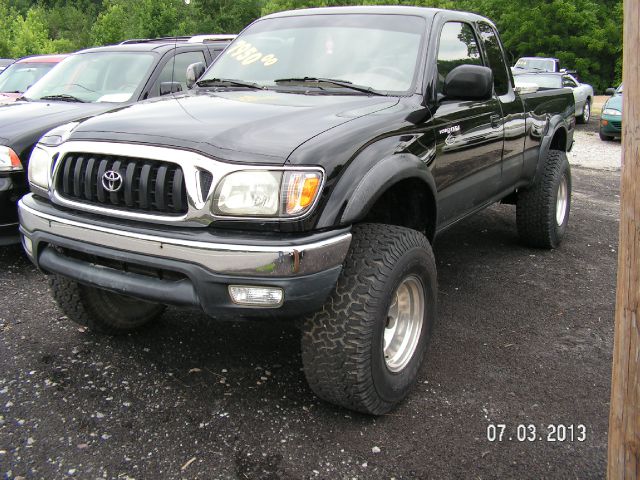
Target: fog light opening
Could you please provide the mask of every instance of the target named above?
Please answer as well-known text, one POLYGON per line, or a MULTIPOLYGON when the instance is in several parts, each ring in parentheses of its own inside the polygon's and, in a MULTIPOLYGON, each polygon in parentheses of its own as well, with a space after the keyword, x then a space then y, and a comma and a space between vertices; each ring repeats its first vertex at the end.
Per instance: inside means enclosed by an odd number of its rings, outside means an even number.
POLYGON ((230 285, 228 288, 232 302, 239 305, 254 306, 277 307, 282 305, 284 298, 284 293, 283 289, 276 287, 252 286, 230 285))

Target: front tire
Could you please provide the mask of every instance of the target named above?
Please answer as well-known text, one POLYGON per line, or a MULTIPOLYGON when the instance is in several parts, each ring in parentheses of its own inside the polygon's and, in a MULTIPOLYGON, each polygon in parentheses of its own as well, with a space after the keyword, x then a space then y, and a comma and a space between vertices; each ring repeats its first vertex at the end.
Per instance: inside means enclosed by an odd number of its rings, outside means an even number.
POLYGON ((540 176, 530 188, 519 191, 516 206, 516 216, 518 233, 522 242, 531 247, 552 249, 558 247, 564 235, 568 224, 571 202, 571 190, 572 186, 570 166, 565 152, 556 150, 550 150, 540 176))
POLYGON ((306 320, 303 326, 302 343, 302 356, 305 374, 310 387, 320 398, 343 407, 369 414, 380 415, 389 411, 406 397, 416 378, 424 356, 436 314, 437 292, 436 267, 431 247, 424 234, 402 227, 378 224, 363 224, 354 227, 351 247, 335 289, 322 310, 306 320))
POLYGON ((136 299, 81 284, 58 275, 51 275, 48 280, 52 294, 58 305, 68 318, 78 324, 87 327, 92 331, 96 333, 115 335, 122 334, 138 329, 159 317, 165 310, 166 306, 136 299))
POLYGON ((602 141, 612 141, 613 139, 613 137, 608 135, 603 134, 601 130, 599 133, 599 136, 602 141))

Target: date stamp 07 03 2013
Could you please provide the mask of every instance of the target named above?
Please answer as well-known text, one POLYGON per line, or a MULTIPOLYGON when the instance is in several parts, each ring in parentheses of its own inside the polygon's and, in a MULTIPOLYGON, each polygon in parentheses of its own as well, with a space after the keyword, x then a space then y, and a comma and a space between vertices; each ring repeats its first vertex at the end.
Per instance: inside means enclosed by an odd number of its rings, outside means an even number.
POLYGON ((581 424, 576 425, 572 424, 567 425, 561 424, 551 424, 539 427, 533 424, 520 424, 513 426, 509 426, 505 424, 496 424, 490 423, 487 427, 486 437, 489 442, 507 442, 511 441, 526 442, 536 442, 540 441, 551 442, 584 442, 587 437, 587 429, 585 425, 581 424))

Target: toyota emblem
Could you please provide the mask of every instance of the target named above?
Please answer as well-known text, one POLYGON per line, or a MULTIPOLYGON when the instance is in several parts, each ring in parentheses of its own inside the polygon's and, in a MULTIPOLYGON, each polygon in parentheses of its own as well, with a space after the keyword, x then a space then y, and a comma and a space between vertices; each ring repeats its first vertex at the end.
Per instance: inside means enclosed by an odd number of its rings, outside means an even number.
POLYGON ((123 179, 121 174, 116 171, 111 170, 104 173, 102 177, 102 185, 106 191, 114 193, 119 191, 123 183, 123 179))

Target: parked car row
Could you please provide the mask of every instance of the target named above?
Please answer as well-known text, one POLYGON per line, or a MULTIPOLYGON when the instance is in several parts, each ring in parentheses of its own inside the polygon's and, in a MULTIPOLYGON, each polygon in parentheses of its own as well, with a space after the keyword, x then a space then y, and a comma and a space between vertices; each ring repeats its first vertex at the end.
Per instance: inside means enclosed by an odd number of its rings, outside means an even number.
POLYGON ((540 89, 570 88, 574 94, 576 113, 576 118, 579 123, 588 123, 591 117, 591 106, 594 95, 594 91, 591 85, 581 83, 574 77, 567 73, 562 73, 542 72, 521 70, 514 72, 514 79, 516 86, 526 86, 531 84, 535 85, 540 89))
POLYGON ((20 101, 0 107, 0 245, 18 242, 17 200, 28 191, 26 170, 34 145, 46 132, 58 126, 117 109, 135 102, 185 90, 187 86, 186 68, 193 63, 208 67, 235 36, 205 36, 127 41, 122 44, 84 50, 68 56, 49 72, 20 94, 10 92, 17 91, 41 70, 33 65, 45 64, 49 69, 60 57, 43 57, 16 62, 10 68, 15 68, 15 72, 6 71, 0 75, 0 85, 9 85, 9 99, 20 95, 20 101))
POLYGON ((18 99, 29 87, 33 85, 39 80, 57 64, 67 57, 67 55, 40 55, 21 59, 8 66, 0 77, 0 105, 11 103, 18 99))
MULTIPOLYGON (((572 88, 575 99, 577 121, 581 123, 588 123, 591 116, 591 108, 594 95, 594 90, 592 86, 581 82, 566 69, 561 69, 559 60, 555 58, 535 57, 523 57, 518 59, 512 69, 516 86, 527 91, 535 91, 539 89, 572 88)), ((602 141, 608 141, 621 136, 622 128, 622 98, 623 88, 622 83, 617 89, 611 88, 607 89, 606 94, 613 96, 603 105, 598 133, 602 141)))

